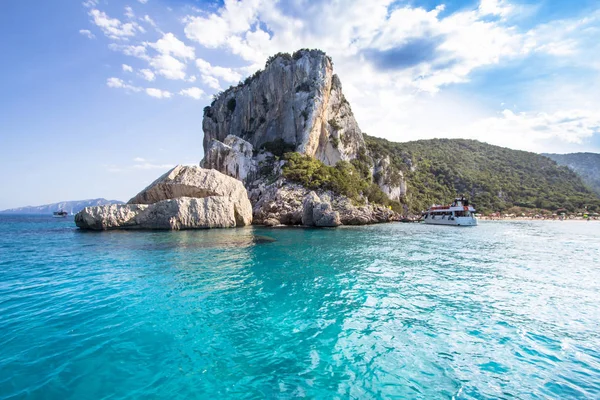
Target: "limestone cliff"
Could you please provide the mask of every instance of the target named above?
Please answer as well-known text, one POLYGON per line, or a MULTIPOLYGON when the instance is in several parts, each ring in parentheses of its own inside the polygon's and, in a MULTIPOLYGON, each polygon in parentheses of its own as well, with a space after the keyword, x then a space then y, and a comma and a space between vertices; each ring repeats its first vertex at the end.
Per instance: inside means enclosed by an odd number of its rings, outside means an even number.
POLYGON ((288 54, 275 56, 268 61, 266 68, 247 79, 245 83, 229 89, 218 96, 211 106, 205 108, 203 124, 205 153, 210 154, 213 146, 221 146, 212 141, 224 142, 229 135, 237 136, 249 143, 257 150, 268 143, 282 141, 292 150, 315 157, 328 165, 333 165, 341 160, 350 160, 356 158, 358 148, 365 146, 361 131, 343 94, 340 80, 333 72, 332 60, 324 53, 317 50, 300 50, 292 56, 288 54))
MULTIPOLYGON (((204 168, 212 168, 243 181, 250 194, 255 222, 272 224, 276 223, 293 224, 300 223, 301 199, 309 192, 301 188, 295 189, 289 205, 279 200, 292 182, 288 182, 281 176, 285 161, 279 159, 285 152, 296 152, 310 156, 329 166, 334 166, 343 161, 359 160, 370 173, 367 181, 376 183, 390 200, 397 201, 407 192, 402 173, 390 167, 390 161, 368 153, 362 132, 343 93, 340 79, 334 74, 332 60, 321 50, 299 50, 292 55, 281 53, 269 58, 264 69, 247 78, 244 82, 217 95, 210 106, 205 107, 203 123, 205 156, 200 165, 204 168)), ((395 216, 369 204, 353 209, 349 199, 343 199, 339 195, 331 202, 334 212, 338 212, 342 223, 368 223, 385 221, 395 216)))

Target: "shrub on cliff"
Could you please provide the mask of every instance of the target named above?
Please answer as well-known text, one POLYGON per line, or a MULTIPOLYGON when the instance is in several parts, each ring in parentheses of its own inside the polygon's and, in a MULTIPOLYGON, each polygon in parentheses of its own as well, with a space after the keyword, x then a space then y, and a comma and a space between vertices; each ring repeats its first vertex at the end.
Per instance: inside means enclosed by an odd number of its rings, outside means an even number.
POLYGON ((399 204, 395 202, 391 202, 378 186, 363 177, 361 171, 357 170, 353 164, 345 161, 340 161, 334 166, 327 166, 318 160, 306 155, 295 153, 285 153, 284 158, 287 161, 283 168, 283 176, 290 181, 298 183, 307 188, 315 190, 320 189, 333 191, 334 193, 343 195, 358 203, 363 203, 366 197, 370 202, 393 207, 397 209, 399 204))

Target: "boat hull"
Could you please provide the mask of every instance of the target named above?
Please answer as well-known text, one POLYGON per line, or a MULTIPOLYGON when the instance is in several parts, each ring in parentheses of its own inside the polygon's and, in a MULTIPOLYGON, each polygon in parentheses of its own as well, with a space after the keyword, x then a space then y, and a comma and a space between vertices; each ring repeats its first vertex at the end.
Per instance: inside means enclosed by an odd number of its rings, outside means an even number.
POLYGON ((459 226, 477 226, 477 219, 473 217, 454 217, 453 219, 443 218, 439 217, 433 218, 430 217, 425 219, 424 222, 426 224, 436 225, 459 226))

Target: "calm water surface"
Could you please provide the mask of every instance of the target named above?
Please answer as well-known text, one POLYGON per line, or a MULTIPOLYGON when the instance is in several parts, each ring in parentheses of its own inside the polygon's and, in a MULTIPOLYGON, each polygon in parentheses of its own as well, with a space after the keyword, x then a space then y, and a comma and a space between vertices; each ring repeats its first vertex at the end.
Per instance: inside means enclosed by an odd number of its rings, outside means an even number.
POLYGON ((414 224, 396 224, 328 230, 246 228, 234 230, 167 232, 118 232, 88 233, 77 231, 71 219, 57 220, 47 217, 0 217, 0 398, 62 399, 181 398, 224 398, 493 399, 600 398, 600 222, 482 222, 479 227, 462 229, 414 224))

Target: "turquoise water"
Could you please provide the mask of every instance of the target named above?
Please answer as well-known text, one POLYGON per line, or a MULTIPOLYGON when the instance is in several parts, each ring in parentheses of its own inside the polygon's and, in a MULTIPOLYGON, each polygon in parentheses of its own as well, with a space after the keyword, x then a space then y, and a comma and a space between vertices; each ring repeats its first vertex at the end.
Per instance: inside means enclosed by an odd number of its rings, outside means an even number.
POLYGON ((466 229, 416 224, 395 224, 328 230, 246 228, 236 230, 80 233, 71 221, 40 217, 0 217, 0 398, 62 399, 181 398, 343 398, 373 399, 600 398, 600 222, 482 222, 479 227, 466 229))

